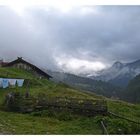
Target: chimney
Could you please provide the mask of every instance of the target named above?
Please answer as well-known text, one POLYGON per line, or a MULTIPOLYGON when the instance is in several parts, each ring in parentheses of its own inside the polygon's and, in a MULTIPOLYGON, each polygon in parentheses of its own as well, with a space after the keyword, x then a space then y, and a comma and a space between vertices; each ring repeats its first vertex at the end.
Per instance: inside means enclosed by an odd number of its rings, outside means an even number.
POLYGON ((22 57, 17 57, 17 59, 22 59, 22 57))

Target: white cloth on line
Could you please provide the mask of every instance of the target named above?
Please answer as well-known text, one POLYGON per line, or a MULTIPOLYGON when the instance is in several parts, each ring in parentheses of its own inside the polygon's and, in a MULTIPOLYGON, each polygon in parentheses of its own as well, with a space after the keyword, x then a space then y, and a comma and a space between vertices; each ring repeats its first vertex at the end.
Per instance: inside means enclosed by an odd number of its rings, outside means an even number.
POLYGON ((3 78, 0 78, 0 88, 3 87, 2 82, 3 84, 2 80, 3 82, 3 78))
POLYGON ((11 86, 15 86, 16 85, 16 81, 18 80, 14 79, 8 79, 10 87, 11 86))
POLYGON ((24 79, 17 79, 17 83, 18 87, 22 87, 24 82, 24 79))
POLYGON ((9 87, 9 83, 8 79, 4 78, 3 77, 2 84, 3 88, 5 88, 9 87))

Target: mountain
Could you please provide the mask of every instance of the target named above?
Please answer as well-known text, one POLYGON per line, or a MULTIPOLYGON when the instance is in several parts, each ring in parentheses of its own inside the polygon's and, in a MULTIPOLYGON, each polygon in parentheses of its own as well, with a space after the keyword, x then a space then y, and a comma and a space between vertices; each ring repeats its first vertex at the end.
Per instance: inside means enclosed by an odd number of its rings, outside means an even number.
POLYGON ((95 92, 100 95, 103 95, 107 97, 117 97, 117 94, 120 93, 121 88, 116 87, 109 83, 101 81, 102 80, 95 80, 88 78, 82 77, 75 75, 67 73, 61 72, 46 71, 54 78, 52 80, 56 82, 61 82, 73 87, 83 90, 91 92, 95 92))
POLYGON ((127 86, 129 81, 135 77, 136 75, 140 74, 140 60, 135 61, 130 63, 127 63, 115 62, 110 68, 100 71, 99 75, 95 77, 95 76, 88 77, 96 80, 100 80, 104 81, 109 82, 117 86, 124 87, 126 87, 127 86))
POLYGON ((123 93, 121 98, 124 100, 135 103, 140 103, 140 74, 138 75, 134 78, 131 80, 130 81, 128 85, 124 91, 124 93, 123 93))

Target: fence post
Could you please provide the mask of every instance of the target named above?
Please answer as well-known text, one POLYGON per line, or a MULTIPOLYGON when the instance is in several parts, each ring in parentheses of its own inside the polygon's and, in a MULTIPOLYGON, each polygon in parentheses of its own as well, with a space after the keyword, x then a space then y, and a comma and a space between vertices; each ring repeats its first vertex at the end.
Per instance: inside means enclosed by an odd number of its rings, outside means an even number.
POLYGON ((101 121, 101 125, 103 130, 103 134, 107 134, 108 136, 108 132, 105 126, 103 121, 101 121))

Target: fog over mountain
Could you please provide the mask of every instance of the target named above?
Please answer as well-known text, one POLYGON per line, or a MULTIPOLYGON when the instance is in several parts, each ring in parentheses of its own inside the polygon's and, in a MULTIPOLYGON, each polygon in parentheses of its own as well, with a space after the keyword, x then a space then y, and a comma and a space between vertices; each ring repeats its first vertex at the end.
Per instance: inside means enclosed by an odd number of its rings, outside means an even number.
POLYGON ((2 58, 6 61, 10 61, 14 59, 18 56, 21 56, 25 59, 43 68, 46 68, 54 70, 59 70, 76 74, 93 73, 108 67, 116 61, 120 61, 124 63, 133 61, 139 59, 140 49, 140 6, 89 6, 73 7, 64 10, 46 6, 37 6, 23 7, 18 9, 14 7, 2 6, 0 8, 0 58, 2 58))

